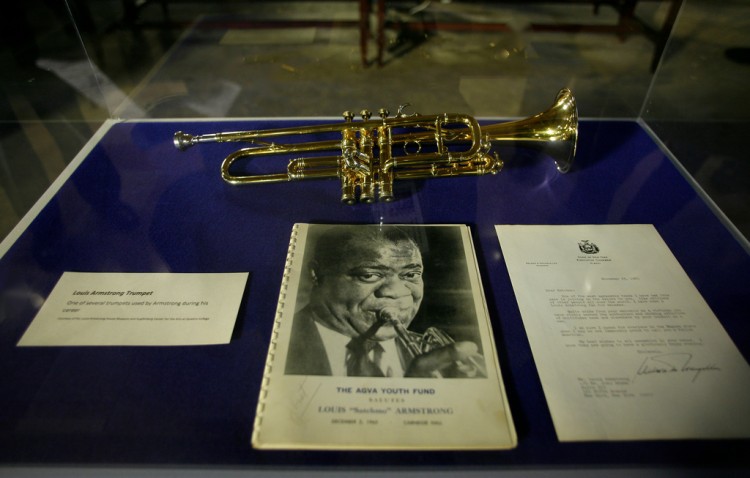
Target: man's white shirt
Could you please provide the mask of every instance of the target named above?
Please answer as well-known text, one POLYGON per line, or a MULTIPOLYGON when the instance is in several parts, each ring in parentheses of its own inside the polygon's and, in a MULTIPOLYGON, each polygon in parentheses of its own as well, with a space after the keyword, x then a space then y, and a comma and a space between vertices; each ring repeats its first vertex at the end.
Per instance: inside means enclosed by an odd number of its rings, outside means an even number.
MULTIPOLYGON (((333 376, 347 376, 346 356, 347 354, 347 345, 353 338, 341 334, 330 329, 322 325, 316 321, 315 324, 317 328, 324 345, 331 370, 333 376)), ((384 351, 380 363, 380 367, 385 376, 396 377, 403 377, 404 373, 395 339, 388 340, 379 342, 384 351)), ((370 352, 370 359, 374 361, 372 356, 373 352, 370 352)))

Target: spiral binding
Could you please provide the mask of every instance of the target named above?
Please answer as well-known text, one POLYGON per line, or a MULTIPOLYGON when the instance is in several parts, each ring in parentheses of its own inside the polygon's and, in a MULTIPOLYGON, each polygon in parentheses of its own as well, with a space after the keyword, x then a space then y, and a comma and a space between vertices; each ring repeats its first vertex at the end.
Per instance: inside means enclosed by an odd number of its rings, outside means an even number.
POLYGON ((252 444, 256 443, 259 435, 266 404, 265 402, 268 394, 268 388, 271 377, 278 339, 280 326, 286 298, 288 283, 291 274, 292 262, 295 254, 299 224, 294 224, 292 230, 289 243, 280 290, 269 347, 263 374, 256 413, 255 421, 252 436, 252 444))

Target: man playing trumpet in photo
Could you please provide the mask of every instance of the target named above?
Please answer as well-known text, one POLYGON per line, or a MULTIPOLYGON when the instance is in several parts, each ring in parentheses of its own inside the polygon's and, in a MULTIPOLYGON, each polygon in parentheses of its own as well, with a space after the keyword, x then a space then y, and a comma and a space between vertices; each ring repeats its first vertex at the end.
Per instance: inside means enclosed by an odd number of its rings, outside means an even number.
POLYGON ((423 335, 407 330, 420 308, 424 294, 422 253, 414 240, 401 228, 393 226, 335 226, 319 237, 314 246, 307 277, 311 284, 309 303, 295 315, 285 374, 296 375, 372 376, 395 377, 471 377, 486 376, 484 361, 475 344, 467 341, 455 342, 443 331, 430 327, 423 335))

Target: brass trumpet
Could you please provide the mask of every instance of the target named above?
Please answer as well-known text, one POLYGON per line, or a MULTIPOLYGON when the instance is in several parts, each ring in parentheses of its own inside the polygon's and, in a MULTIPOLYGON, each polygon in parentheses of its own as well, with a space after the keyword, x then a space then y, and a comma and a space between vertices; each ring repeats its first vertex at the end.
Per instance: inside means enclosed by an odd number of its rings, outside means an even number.
POLYGON ((240 149, 228 155, 221 165, 222 178, 233 185, 339 177, 342 185, 342 203, 353 204, 358 200, 367 203, 394 200, 393 183, 395 179, 415 179, 464 175, 496 174, 504 163, 491 149, 493 141, 510 141, 539 146, 552 157, 561 173, 569 171, 575 154, 578 118, 575 100, 570 90, 562 88, 553 104, 548 110, 525 119, 481 127, 473 117, 461 114, 422 115, 404 113, 402 106, 393 118, 386 109, 380 109, 380 119, 372 119, 368 110, 361 111, 362 121, 353 121, 354 115, 348 111, 344 113, 344 122, 291 128, 218 133, 195 136, 177 131, 174 136, 174 146, 181 151, 200 142, 247 142, 254 146, 240 149), (269 155, 292 155, 302 153, 329 153, 291 159, 285 172, 269 174, 236 174, 230 171, 235 161, 269 155), (280 144, 272 141, 285 136, 338 133, 340 137, 328 140, 280 144))

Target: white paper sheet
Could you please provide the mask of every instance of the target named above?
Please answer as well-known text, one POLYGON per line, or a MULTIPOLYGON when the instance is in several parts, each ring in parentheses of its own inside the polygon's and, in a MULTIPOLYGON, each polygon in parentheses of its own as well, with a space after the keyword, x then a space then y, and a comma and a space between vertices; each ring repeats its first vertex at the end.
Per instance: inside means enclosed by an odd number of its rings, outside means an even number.
POLYGON ((559 440, 568 441, 750 437, 750 367, 652 225, 579 225, 575 226, 495 226, 559 440))
POLYGON ((230 338, 249 273, 178 274, 174 273, 91 273, 65 272, 19 342, 18 346, 72 346, 199 345, 228 343, 230 338))

